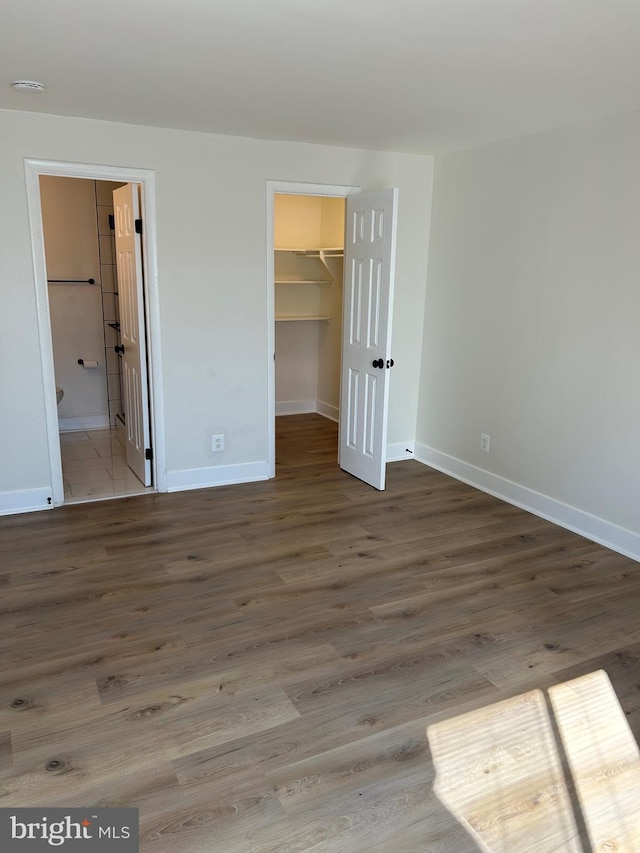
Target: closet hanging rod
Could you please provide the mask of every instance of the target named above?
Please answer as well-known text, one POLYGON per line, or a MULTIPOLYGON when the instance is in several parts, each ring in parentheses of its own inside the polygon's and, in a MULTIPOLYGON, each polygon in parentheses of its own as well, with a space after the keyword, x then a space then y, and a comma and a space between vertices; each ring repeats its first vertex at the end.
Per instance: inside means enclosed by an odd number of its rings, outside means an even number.
POLYGON ((71 283, 88 284, 92 285, 96 283, 94 278, 90 278, 86 280, 62 280, 48 279, 47 282, 48 284, 53 283, 71 283))

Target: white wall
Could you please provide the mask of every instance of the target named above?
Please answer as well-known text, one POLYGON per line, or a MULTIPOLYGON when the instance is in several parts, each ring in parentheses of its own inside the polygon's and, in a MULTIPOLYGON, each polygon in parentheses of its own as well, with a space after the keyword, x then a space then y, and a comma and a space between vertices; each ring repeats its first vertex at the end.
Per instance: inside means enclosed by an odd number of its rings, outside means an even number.
POLYGON ((267 458, 266 180, 279 180, 375 187, 398 186, 400 191, 396 291, 394 307, 394 372, 390 398, 389 442, 409 441, 415 433, 431 192, 432 159, 427 157, 254 140, 3 110, 0 114, 0 186, 0 232, 3 245, 0 255, 0 401, 11 417, 2 417, 3 447, 11 449, 0 470, 0 508, 17 508, 20 490, 41 489, 50 484, 32 262, 27 216, 24 157, 141 168, 155 170, 158 208, 159 284, 169 487, 223 481, 227 475, 216 469, 226 466, 235 475, 267 458), (210 434, 225 431, 226 452, 212 454, 210 434))
POLYGON ((640 331, 640 115, 632 115, 436 158, 434 195, 417 440, 423 458, 532 507, 640 557, 640 331), (481 432, 492 435, 489 455, 479 449, 481 432))
POLYGON ((301 412, 315 412, 318 393, 318 355, 319 323, 315 321, 301 322, 276 322, 275 335, 276 367, 275 374, 276 414, 295 414, 301 412))
POLYGON ((93 277, 95 285, 60 282, 51 283, 48 288, 56 383, 65 393, 58 407, 60 429, 108 426, 107 377, 104 342, 101 279, 96 208, 95 181, 49 176, 41 176, 40 187, 47 274, 47 278, 83 281, 93 277), (86 369, 77 363, 79 359, 98 362, 97 369, 86 369))

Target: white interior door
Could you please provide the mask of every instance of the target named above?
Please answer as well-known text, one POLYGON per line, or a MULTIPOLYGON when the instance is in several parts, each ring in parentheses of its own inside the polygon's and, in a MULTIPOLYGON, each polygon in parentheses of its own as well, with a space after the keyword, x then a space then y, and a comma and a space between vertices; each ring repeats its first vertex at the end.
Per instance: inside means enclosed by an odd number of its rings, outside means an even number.
POLYGON ((145 486, 151 485, 151 462, 146 451, 151 448, 145 333, 143 279, 141 237, 136 231, 136 221, 140 221, 138 187, 134 184, 127 184, 113 192, 114 205, 116 253, 121 339, 123 347, 123 388, 126 425, 126 449, 127 463, 145 486))
POLYGON ((395 263, 397 188, 349 195, 347 200, 345 254, 342 368, 341 383, 339 464, 343 469, 380 490, 385 487, 388 394, 390 369, 393 365, 390 353, 393 291, 395 263))

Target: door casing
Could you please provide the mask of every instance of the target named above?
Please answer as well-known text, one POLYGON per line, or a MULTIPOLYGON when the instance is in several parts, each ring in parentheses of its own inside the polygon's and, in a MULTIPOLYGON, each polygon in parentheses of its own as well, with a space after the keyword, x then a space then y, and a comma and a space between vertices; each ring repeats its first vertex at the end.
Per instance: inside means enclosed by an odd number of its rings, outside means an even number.
POLYGON ((157 226, 155 172, 147 170, 66 162, 25 159, 25 172, 30 234, 35 284, 37 320, 40 343, 44 402, 52 494, 52 507, 64 504, 64 492, 58 426, 54 363, 48 295, 39 177, 44 175, 140 184, 142 189, 143 244, 145 259, 145 321, 147 336, 152 445, 154 449, 153 470, 153 481, 157 491, 167 491, 167 475, 161 352, 157 249, 157 226))

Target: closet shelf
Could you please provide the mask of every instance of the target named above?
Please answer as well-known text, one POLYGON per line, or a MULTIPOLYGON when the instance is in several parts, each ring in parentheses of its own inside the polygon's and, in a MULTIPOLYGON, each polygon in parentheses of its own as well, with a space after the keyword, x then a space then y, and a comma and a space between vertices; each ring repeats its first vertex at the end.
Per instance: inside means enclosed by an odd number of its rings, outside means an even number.
POLYGON ((342 256, 343 251, 341 247, 316 248, 292 248, 280 247, 275 249, 275 259, 274 282, 278 285, 276 297, 276 322, 329 322, 331 318, 328 304, 322 304, 325 300, 318 294, 314 296, 313 287, 327 287, 342 279, 342 265, 338 255, 342 256), (294 293, 294 288, 304 288, 294 293))
POLYGON ((289 322, 312 321, 321 321, 326 322, 330 321, 330 317, 326 315, 277 315, 275 318, 276 322, 289 322))
POLYGON ((279 278, 274 280, 276 284, 302 285, 306 284, 328 286, 332 285, 332 281, 328 280, 310 279, 289 279, 279 278))
POLYGON ((339 257, 344 255, 344 249, 341 247, 335 247, 305 248, 288 248, 282 247, 280 248, 275 248, 275 252, 283 252, 312 257, 320 257, 322 252, 327 256, 339 257))

